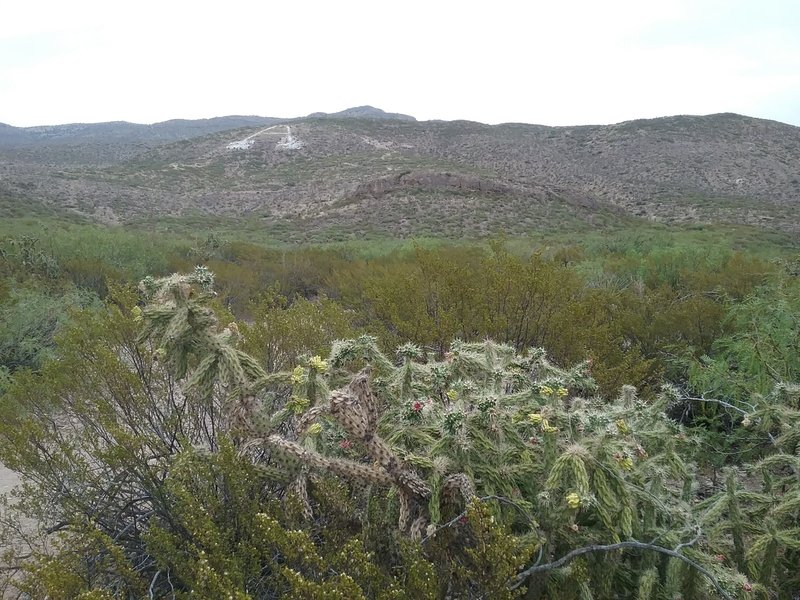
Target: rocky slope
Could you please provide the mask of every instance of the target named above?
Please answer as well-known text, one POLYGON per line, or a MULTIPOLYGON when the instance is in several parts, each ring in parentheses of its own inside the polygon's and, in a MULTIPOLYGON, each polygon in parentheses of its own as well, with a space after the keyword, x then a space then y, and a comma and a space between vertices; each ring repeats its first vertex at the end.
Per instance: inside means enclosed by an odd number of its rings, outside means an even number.
POLYGON ((164 143, 159 140, 112 142, 117 154, 107 154, 109 136, 84 137, 79 144, 22 144, 0 127, 0 195, 6 198, 5 206, 31 202, 116 223, 163 216, 205 215, 257 219, 276 231, 339 231, 346 237, 375 231, 395 235, 482 235, 502 228, 511 234, 636 218, 673 222, 739 222, 793 231, 800 231, 800 127, 736 115, 680 116, 627 122, 608 126, 550 127, 521 124, 487 125, 469 122, 419 122, 366 106, 339 114, 280 121, 275 119, 244 128, 219 130, 164 143))

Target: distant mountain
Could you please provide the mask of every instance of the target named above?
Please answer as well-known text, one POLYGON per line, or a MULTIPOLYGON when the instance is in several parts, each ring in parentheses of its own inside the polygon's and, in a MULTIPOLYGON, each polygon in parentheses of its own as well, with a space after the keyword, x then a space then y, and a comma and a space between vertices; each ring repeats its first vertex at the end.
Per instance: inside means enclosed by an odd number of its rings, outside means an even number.
POLYGON ((380 109, 366 105, 347 109, 334 113, 330 113, 318 112, 308 115, 308 118, 345 118, 368 119, 383 119, 407 121, 416 121, 415 117, 408 115, 397 113, 388 113, 380 109))
MULTIPOLYGON (((19 146, 50 145, 54 144, 73 145, 96 142, 107 144, 116 142, 123 143, 132 143, 153 142, 160 143, 183 140, 223 131, 247 127, 266 126, 288 121, 290 119, 258 116, 225 116, 198 120, 175 119, 153 124, 140 124, 123 121, 96 123, 77 123, 58 125, 18 127, 0 123, 0 147, 19 146)), ((352 107, 336 113, 314 113, 306 118, 359 118, 416 121, 412 116, 395 113, 388 113, 380 109, 369 106, 352 107)))
MULTIPOLYGON (((18 127, 0 123, 0 159, 4 150, 23 151, 31 162, 58 164, 71 164, 98 161, 106 165, 128 159, 146 149, 166 143, 190 139, 219 132, 249 127, 262 127, 290 121, 292 119, 254 116, 225 116, 198 120, 176 119, 153 124, 139 124, 122 121, 98 123, 77 123, 58 125, 18 127), (65 151, 63 146, 71 146, 70 150, 65 151)), ((307 118, 364 118, 415 121, 414 117, 393 113, 388 113, 370 106, 361 106, 330 114, 315 113, 307 118)))
POLYGON ((0 124, 0 160, 11 153, 32 163, 64 164, 69 165, 88 163, 111 164, 128 159, 145 150, 166 143, 179 141, 237 128, 271 125, 283 121, 277 118, 250 116, 227 116, 208 119, 192 120, 177 119, 153 124, 138 124, 121 121, 100 123, 78 123, 46 126, 16 127, 0 124))
POLYGON ((116 141, 129 143, 154 140, 160 142, 176 141, 237 128, 268 125, 282 121, 282 119, 252 116, 228 116, 208 119, 192 120, 177 119, 153 124, 139 124, 122 121, 98 123, 77 123, 60 125, 21 127, 0 124, 0 146, 26 144, 30 145, 57 144, 77 144, 95 141, 106 143, 116 141))
MULTIPOLYGON (((0 128, 0 206, 16 207, 16 213, 32 202, 114 223, 182 216, 243 219, 258 223, 261 230, 286 240, 346 239, 371 233, 398 235, 482 236, 502 230, 512 235, 604 225, 631 218, 673 223, 744 223, 800 233, 800 127, 733 114, 669 117, 601 126, 555 127, 521 124, 487 125, 464 121, 438 122, 352 116, 388 114, 364 107, 333 115, 269 121, 173 141, 123 144, 98 134, 79 144, 45 144, 34 147, 12 142, 17 128, 0 128)), ((185 122, 167 122, 186 134, 185 122)), ((106 124, 112 130, 124 125, 106 124)))

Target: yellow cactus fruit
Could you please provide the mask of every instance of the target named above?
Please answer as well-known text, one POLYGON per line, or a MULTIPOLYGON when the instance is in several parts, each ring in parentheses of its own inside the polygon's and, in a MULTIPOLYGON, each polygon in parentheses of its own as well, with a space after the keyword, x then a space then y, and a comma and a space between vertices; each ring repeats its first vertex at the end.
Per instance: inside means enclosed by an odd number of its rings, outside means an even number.
POLYGON ((542 418, 540 427, 543 432, 548 433, 554 433, 558 431, 558 428, 550 425, 547 419, 543 419, 542 418))
POLYGON ((319 373, 326 373, 328 369, 328 363, 319 356, 318 355, 313 357, 309 361, 309 366, 314 370, 319 373))
POLYGON ((292 383, 296 385, 301 383, 305 374, 305 369, 300 366, 296 366, 292 373, 291 379, 292 383))

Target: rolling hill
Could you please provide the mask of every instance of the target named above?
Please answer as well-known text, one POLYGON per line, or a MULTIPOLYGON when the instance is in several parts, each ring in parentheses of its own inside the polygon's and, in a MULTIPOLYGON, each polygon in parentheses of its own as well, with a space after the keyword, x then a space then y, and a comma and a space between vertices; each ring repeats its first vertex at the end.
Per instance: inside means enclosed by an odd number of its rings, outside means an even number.
POLYGON ((13 216, 34 209, 75 213, 108 223, 144 223, 167 219, 222 219, 246 221, 289 240, 346 239, 367 235, 473 237, 502 230, 513 235, 542 230, 599 226, 637 218, 670 223, 743 223, 794 232, 800 231, 800 127, 738 115, 678 116, 601 126, 551 127, 523 124, 488 125, 463 121, 420 121, 367 106, 330 115, 317 113, 301 119, 226 117, 201 121, 172 121, 151 126, 113 123, 90 126, 57 126, 63 129, 0 127, 0 211, 13 216))

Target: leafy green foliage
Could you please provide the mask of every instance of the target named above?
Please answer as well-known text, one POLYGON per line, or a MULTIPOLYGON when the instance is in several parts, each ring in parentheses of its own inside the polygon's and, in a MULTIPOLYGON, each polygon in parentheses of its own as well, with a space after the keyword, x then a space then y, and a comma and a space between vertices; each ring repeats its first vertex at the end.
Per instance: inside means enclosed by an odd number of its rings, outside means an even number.
POLYGON ((30 273, 39 274, 49 277, 55 277, 59 272, 59 264, 52 254, 41 248, 37 237, 23 235, 3 239, 0 244, 0 253, 5 267, 30 273))
POLYGON ((23 368, 39 369, 46 357, 52 350, 56 333, 67 322, 69 310, 92 306, 97 299, 91 294, 73 290, 59 297, 38 286, 15 288, 0 306, 0 364, 10 372, 23 368))
POLYGON ((757 289, 742 302, 731 308, 728 317, 731 325, 732 333, 715 341, 711 352, 690 371, 690 384, 700 392, 727 399, 733 402, 747 401, 753 392, 767 394, 776 383, 800 380, 800 286, 797 280, 780 280, 757 289))
POLYGON ((291 302, 274 290, 270 290, 254 302, 251 312, 253 323, 242 327, 242 349, 257 359, 268 372, 280 371, 292 368, 300 355, 308 353, 314 355, 324 354, 334 340, 348 337, 358 330, 355 313, 344 309, 337 303, 325 297, 310 300, 298 298, 291 302))

